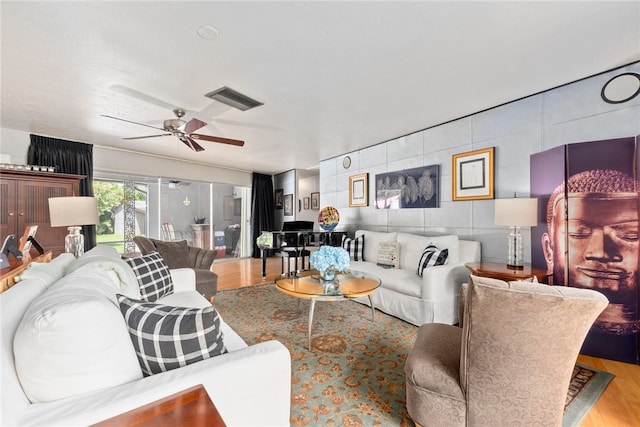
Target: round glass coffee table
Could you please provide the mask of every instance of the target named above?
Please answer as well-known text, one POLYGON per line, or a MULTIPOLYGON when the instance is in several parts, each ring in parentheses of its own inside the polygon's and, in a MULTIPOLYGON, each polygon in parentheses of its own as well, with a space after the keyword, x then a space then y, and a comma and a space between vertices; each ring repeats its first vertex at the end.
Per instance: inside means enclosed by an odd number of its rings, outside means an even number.
POLYGON ((345 301, 354 298, 368 296, 371 308, 373 322, 375 319, 375 309, 370 295, 379 287, 381 282, 379 278, 368 273, 354 270, 349 270, 336 274, 336 278, 333 282, 325 283, 321 282, 317 269, 298 272, 295 276, 277 278, 275 282, 278 290, 288 295, 303 299, 310 299, 308 330, 308 347, 311 352, 311 335, 315 301, 345 301))

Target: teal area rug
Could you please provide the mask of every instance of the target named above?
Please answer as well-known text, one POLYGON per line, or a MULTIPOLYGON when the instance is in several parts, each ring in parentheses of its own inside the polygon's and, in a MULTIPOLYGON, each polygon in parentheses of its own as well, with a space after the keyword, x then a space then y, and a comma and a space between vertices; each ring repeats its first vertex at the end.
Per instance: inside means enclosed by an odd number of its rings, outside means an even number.
MULTIPOLYGON (((376 310, 375 322, 371 322, 371 309, 354 301, 316 302, 312 335, 312 352, 307 350, 308 338, 307 334, 309 302, 282 294, 271 284, 221 291, 216 295, 215 304, 225 321, 249 344, 275 339, 281 342, 290 350, 292 361, 291 426, 319 425, 342 426, 414 426, 405 409, 405 385, 404 366, 406 358, 415 340, 418 327, 376 310)), ((573 392, 569 393, 563 427, 577 426, 612 378, 610 374, 590 368, 578 366, 574 371, 573 392)))

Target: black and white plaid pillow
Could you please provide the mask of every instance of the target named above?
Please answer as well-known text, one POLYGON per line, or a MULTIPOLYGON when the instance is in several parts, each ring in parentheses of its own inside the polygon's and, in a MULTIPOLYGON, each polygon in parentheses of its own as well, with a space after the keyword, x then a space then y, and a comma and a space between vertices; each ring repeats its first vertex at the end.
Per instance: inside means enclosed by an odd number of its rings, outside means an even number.
POLYGON ((161 255, 155 251, 143 256, 132 258, 123 258, 132 268, 135 274, 140 287, 141 299, 150 302, 154 302, 166 295, 173 293, 173 284, 169 269, 161 255))
POLYGON ((442 265, 446 264, 448 260, 448 249, 439 250, 435 245, 429 244, 423 251, 419 263, 417 271, 418 276, 422 278, 424 269, 431 266, 442 265))
POLYGON ((212 305, 201 309, 181 307, 177 307, 134 300, 122 295, 118 294, 118 302, 123 315, 141 367, 145 376, 151 375, 185 366, 226 352, 220 327, 220 318, 216 309, 212 305))
POLYGON ((363 256, 364 246, 364 234, 354 239, 349 238, 343 235, 341 244, 342 248, 349 252, 350 258, 354 261, 365 261, 363 256))

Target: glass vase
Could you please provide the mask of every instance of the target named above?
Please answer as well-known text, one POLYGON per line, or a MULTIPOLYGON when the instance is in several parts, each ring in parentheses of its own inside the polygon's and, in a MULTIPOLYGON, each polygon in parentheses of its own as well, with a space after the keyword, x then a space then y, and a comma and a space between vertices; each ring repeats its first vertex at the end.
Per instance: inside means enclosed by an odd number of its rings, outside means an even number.
POLYGON ((330 266, 324 270, 319 271, 320 278, 321 282, 325 283, 329 283, 334 281, 336 277, 336 271, 334 266, 330 266))

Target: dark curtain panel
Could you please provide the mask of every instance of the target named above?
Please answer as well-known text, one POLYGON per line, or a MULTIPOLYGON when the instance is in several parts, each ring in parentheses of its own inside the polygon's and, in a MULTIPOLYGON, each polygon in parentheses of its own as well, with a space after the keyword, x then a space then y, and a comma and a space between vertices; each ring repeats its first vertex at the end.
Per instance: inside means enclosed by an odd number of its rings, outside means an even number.
POLYGON ((272 176, 256 173, 252 173, 252 198, 251 202, 252 218, 252 234, 253 258, 261 258, 260 250, 256 244, 256 240, 262 231, 270 231, 274 230, 275 218, 275 211, 274 194, 272 176))
MULTIPOLYGON (((93 145, 89 144, 58 139, 30 134, 31 142, 28 151, 28 164, 51 166, 56 166, 56 172, 72 174, 84 175, 87 177, 81 180, 79 184, 80 194, 77 196, 93 196, 93 145)), ((85 240, 85 252, 96 246, 96 225, 83 226, 83 232, 85 240)))

